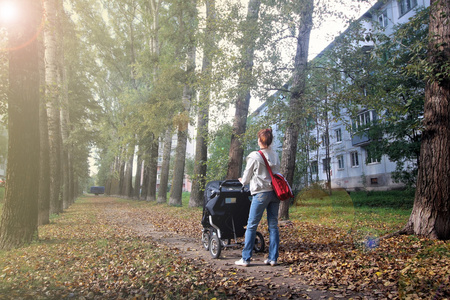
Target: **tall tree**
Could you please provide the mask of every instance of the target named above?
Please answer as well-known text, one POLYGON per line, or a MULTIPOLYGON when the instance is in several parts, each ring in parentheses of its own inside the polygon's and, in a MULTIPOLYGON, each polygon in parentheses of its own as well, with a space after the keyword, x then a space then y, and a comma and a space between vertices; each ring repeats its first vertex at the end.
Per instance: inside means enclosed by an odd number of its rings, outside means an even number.
POLYGON ((169 180, 170 163, 170 159, 172 147, 172 139, 173 131, 172 126, 170 126, 166 131, 164 138, 163 147, 163 153, 161 170, 160 177, 160 186, 159 184, 157 203, 167 203, 167 192, 169 180))
POLYGON ((246 130, 251 88, 253 84, 252 74, 256 39, 259 37, 258 25, 259 9, 261 4, 261 0, 250 0, 248 4, 247 18, 242 27, 243 33, 241 49, 241 61, 240 72, 238 82, 238 87, 237 98, 235 104, 235 114, 233 124, 229 154, 229 161, 227 171, 227 179, 235 179, 239 177, 242 170, 243 158, 244 151, 241 140, 246 130))
POLYGON ((182 206, 182 196, 185 173, 186 151, 188 135, 189 117, 191 106, 195 92, 193 87, 195 79, 196 51, 195 43, 196 45, 195 35, 198 26, 196 1, 183 1, 183 5, 178 9, 181 9, 179 21, 180 25, 180 35, 184 37, 181 45, 186 49, 186 53, 180 54, 186 57, 185 70, 185 77, 183 89, 181 112, 175 117, 177 128, 177 145, 176 150, 172 184, 169 201, 169 205, 182 206))
POLYGON ((126 162, 125 171, 126 169, 125 177, 124 188, 124 195, 128 198, 132 198, 133 196, 133 187, 132 183, 133 179, 133 170, 134 150, 135 146, 136 145, 132 144, 129 149, 128 152, 128 159, 126 162))
POLYGON ((141 185, 142 175, 141 177, 142 169, 142 154, 141 154, 138 149, 137 158, 137 165, 136 169, 135 182, 133 192, 133 198, 136 199, 140 199, 141 185))
POLYGON ((8 26, 9 38, 9 83, 8 106, 8 130, 9 136, 8 149, 7 182, 5 194, 5 201, 0 222, 0 249, 6 250, 19 247, 30 242, 37 235, 39 182, 35 179, 39 177, 39 151, 40 147, 39 138, 39 79, 38 46, 36 37, 39 33, 39 29, 43 13, 40 1, 25 0, 13 2, 21 7, 17 10, 23 13, 22 17, 8 26))
POLYGON ((38 225, 44 225, 49 223, 50 209, 50 166, 48 130, 48 124, 45 93, 45 64, 44 59, 45 53, 42 33, 38 39, 39 55, 39 65, 40 87, 39 116, 40 147, 40 158, 39 181, 39 202, 38 225))
POLYGON ((430 5, 430 12, 428 58, 428 66, 431 71, 427 79, 425 95, 424 117, 423 121, 424 127, 421 145, 419 170, 414 205, 408 222, 405 228, 407 232, 432 238, 446 240, 450 239, 450 102, 450 68, 448 63, 450 59, 450 24, 448 16, 450 15, 450 2, 446 0, 431 0, 430 5))
POLYGON ((58 26, 57 19, 57 0, 44 0, 44 6, 47 16, 47 20, 44 33, 46 72, 46 95, 47 101, 50 154, 50 213, 58 213, 62 212, 62 204, 60 200, 61 184, 61 139, 60 102, 60 92, 58 80, 58 54, 57 31, 58 26))
MULTIPOLYGON (((204 84, 200 91, 197 120, 196 146, 195 151, 195 156, 194 175, 189 203, 189 207, 198 207, 203 205, 203 190, 206 182, 207 160, 207 141, 209 124, 210 90, 210 84, 204 84)), ((216 46, 214 28, 214 23, 216 19, 215 0, 205 0, 207 16, 206 21, 205 35, 203 49, 202 72, 202 77, 208 80, 210 79, 214 51, 216 46)))
POLYGON ((71 176, 69 168, 70 163, 69 136, 69 103, 67 71, 67 65, 65 62, 64 39, 65 32, 64 25, 66 17, 64 10, 62 1, 57 1, 57 20, 58 24, 57 28, 58 58, 58 80, 61 91, 60 96, 61 107, 60 105, 61 151, 61 181, 62 185, 61 189, 62 203, 62 209, 67 209, 70 204, 70 178, 71 176))
MULTIPOLYGON (((305 101, 304 96, 307 71, 308 54, 310 35, 313 25, 312 18, 314 10, 314 0, 308 0, 298 4, 294 4, 299 6, 300 13, 300 17, 297 30, 297 46, 294 65, 294 71, 290 88, 291 92, 289 99, 289 109, 290 113, 287 114, 286 122, 286 126, 283 144, 281 163, 281 173, 284 174, 288 182, 292 185, 294 177, 295 163, 300 122, 297 115, 302 109, 302 105, 305 101)), ((289 219, 289 201, 285 201, 280 204, 279 219, 289 219)))
POLYGON ((159 152, 159 139, 157 136, 153 135, 152 141, 151 144, 150 157, 148 161, 148 166, 149 170, 148 177, 148 182, 147 201, 156 201, 157 179, 158 160, 159 152))

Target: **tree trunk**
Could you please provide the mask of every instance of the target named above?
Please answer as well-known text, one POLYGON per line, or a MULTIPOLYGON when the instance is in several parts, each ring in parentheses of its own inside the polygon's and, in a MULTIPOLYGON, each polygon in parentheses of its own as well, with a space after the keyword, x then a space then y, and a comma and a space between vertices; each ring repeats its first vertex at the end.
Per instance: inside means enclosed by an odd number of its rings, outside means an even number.
POLYGON ((261 2, 260 0, 249 0, 248 7, 247 18, 243 35, 243 40, 246 41, 242 47, 242 60, 241 65, 242 71, 239 76, 238 83, 238 94, 235 106, 235 114, 233 123, 231 141, 229 153, 229 160, 226 179, 235 179, 239 178, 242 170, 244 149, 240 140, 246 131, 247 120, 250 97, 250 93, 253 80, 252 75, 255 43, 258 36, 259 36, 258 23, 259 10, 261 2))
POLYGON ((144 160, 144 169, 142 182, 141 193, 141 199, 146 201, 148 192, 149 174, 149 161, 148 159, 149 155, 151 154, 147 153, 146 154, 147 159, 144 160))
MULTIPOLYGON (((209 118, 210 86, 208 85, 203 87, 203 89, 200 93, 199 103, 200 102, 197 121, 197 128, 196 145, 194 169, 194 175, 189 203, 189 207, 199 207, 203 205, 203 192, 206 180, 207 164, 207 143, 209 118)), ((205 33, 205 37, 204 52, 202 64, 202 73, 205 78, 209 78, 211 71, 213 56, 215 45, 215 38, 213 24, 216 17, 215 12, 215 0, 205 0, 206 5, 207 21, 205 33)))
POLYGON ((0 249, 7 250, 22 246, 29 243, 37 235, 39 180, 35 180, 39 177, 40 148, 39 135, 39 85, 38 43, 34 36, 38 34, 38 28, 41 20, 42 12, 41 2, 28 0, 23 2, 22 12, 28 17, 20 20, 14 27, 8 28, 9 34, 9 82, 8 105, 8 157, 5 199, 0 222, 0 249))
POLYGON ((124 160, 125 155, 126 151, 122 150, 120 157, 118 158, 119 162, 119 184, 118 195, 123 196, 125 195, 125 167, 126 163, 124 160))
MULTIPOLYGON (((74 203, 76 199, 75 198, 74 183, 75 177, 73 165, 73 158, 71 155, 69 158, 69 194, 70 204, 72 204, 74 203)), ((73 145, 71 145, 70 149, 73 149, 73 145)))
POLYGON ((177 139, 178 137, 176 152, 175 164, 174 167, 172 184, 169 201, 169 205, 174 206, 182 206, 182 193, 184 176, 185 172, 184 173, 186 152, 187 132, 187 128, 184 129, 180 126, 178 130, 177 139))
MULTIPOLYGON (((129 154, 129 158, 126 163, 126 169, 124 181, 125 185, 124 195, 128 198, 132 198, 133 196, 133 188, 132 183, 133 171, 133 167, 134 153, 129 154)), ((133 144, 131 152, 132 151, 134 150, 134 146, 133 144)))
POLYGON ((140 199, 141 183, 142 162, 142 156, 138 151, 137 161, 137 165, 135 179, 134 190, 133 194, 134 194, 133 198, 136 199, 140 199))
POLYGON ((39 66, 40 88, 39 117, 40 148, 40 158, 39 181, 39 202, 38 225, 44 225, 49 223, 50 207, 50 166, 48 130, 48 123, 45 99, 45 64, 44 57, 45 53, 44 44, 42 39, 38 39, 39 51, 39 66))
POLYGON ((56 9, 57 5, 55 0, 45 0, 44 3, 47 19, 44 35, 45 46, 46 76, 46 93, 48 116, 49 142, 50 150, 50 214, 59 213, 63 210, 60 199, 61 185, 61 143, 60 110, 60 102, 58 84, 57 80, 58 76, 58 65, 57 46, 56 35, 57 21, 56 9))
POLYGON ((57 12, 58 16, 57 20, 58 24, 57 36, 58 48, 57 54, 58 54, 58 71, 59 76, 58 81, 61 86, 61 106, 60 110, 61 132, 61 163, 62 193, 62 209, 66 209, 70 206, 69 184, 70 186, 69 156, 70 158, 69 149, 69 102, 67 74, 66 68, 64 62, 64 51, 63 47, 64 35, 62 23, 64 14, 62 1, 57 1, 57 12))
POLYGON ((110 187, 110 195, 117 196, 115 195, 120 195, 120 183, 119 176, 120 178, 119 172, 120 174, 120 158, 115 156, 115 160, 111 167, 110 176, 110 182, 111 180, 110 187))
MULTIPOLYGON (((331 185, 331 168, 330 147, 330 141, 329 128, 328 107, 328 100, 327 96, 325 96, 325 108, 324 112, 325 124, 325 131, 324 136, 326 155, 325 153, 326 167, 325 165, 326 175, 327 180, 326 187, 330 196, 332 194, 331 185)), ((325 95, 329 95, 328 94, 328 91, 325 91, 325 95)))
MULTIPOLYGON (((312 16, 314 9, 314 0, 308 0, 303 2, 302 12, 300 18, 300 22, 298 30, 296 55, 294 65, 294 70, 291 89, 291 96, 289 102, 289 111, 286 120, 287 123, 283 146, 281 162, 281 172, 286 178, 290 185, 293 184, 297 146, 300 119, 296 115, 303 107, 306 79, 309 43, 312 26, 312 16)), ((289 220, 289 209, 290 201, 282 201, 280 205, 279 216, 280 220, 289 220)))
POLYGON ((166 132, 164 140, 163 157, 162 165, 161 169, 160 178, 160 183, 158 192, 158 196, 157 203, 167 203, 167 193, 169 177, 170 165, 170 160, 172 144, 172 126, 169 126, 166 132))
POLYGON ((177 144, 175 161, 171 191, 170 194, 169 205, 178 206, 182 205, 183 182, 185 177, 185 168, 186 154, 189 120, 189 116, 191 104, 194 92, 190 81, 193 81, 195 66, 195 58, 196 48, 194 45, 190 45, 187 61, 186 74, 187 81, 184 86, 182 99, 183 105, 183 110, 178 117, 178 125, 177 144))
POLYGON ((151 147, 151 154, 149 162, 149 170, 148 179, 149 179, 148 183, 147 201, 156 201, 157 178, 158 163, 159 145, 159 140, 157 136, 154 136, 153 141, 151 147))
POLYGON ((445 69, 444 65, 450 61, 450 24, 447 19, 450 12, 450 1, 431 1, 430 6, 431 10, 430 17, 429 34, 430 38, 428 58, 430 64, 433 64, 435 78, 429 80, 426 86, 424 116, 424 130, 422 136, 418 176, 415 199, 413 209, 405 229, 409 233, 419 235, 434 239, 450 240, 450 102, 450 78, 447 67, 447 73, 440 73, 445 69), (442 76, 436 76, 439 72, 442 76))

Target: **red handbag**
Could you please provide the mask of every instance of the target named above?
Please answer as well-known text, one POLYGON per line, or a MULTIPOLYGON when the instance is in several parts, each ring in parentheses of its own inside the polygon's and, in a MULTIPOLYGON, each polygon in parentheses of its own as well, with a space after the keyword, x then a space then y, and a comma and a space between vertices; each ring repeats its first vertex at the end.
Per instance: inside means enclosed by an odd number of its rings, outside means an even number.
POLYGON ((294 197, 292 190, 289 184, 283 175, 279 173, 275 174, 273 174, 270 166, 262 151, 258 151, 264 160, 266 167, 268 170, 270 174, 272 181, 272 185, 273 189, 277 196, 279 200, 283 201, 294 197))

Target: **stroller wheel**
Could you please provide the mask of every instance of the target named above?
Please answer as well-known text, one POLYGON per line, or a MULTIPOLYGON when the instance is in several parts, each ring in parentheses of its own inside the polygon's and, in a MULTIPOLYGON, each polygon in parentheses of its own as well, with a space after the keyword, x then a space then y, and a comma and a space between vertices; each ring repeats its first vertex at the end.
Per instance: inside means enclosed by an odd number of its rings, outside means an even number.
POLYGON ((256 232, 256 235, 254 247, 255 252, 263 252, 265 248, 265 244, 263 235, 260 232, 256 232))
POLYGON ((222 247, 221 241, 217 235, 213 235, 210 240, 210 244, 209 249, 211 256, 215 259, 219 258, 221 253, 222 247))
POLYGON ((203 247, 204 247, 206 251, 208 251, 210 246, 210 235, 209 231, 205 230, 203 231, 202 232, 202 241, 203 247))

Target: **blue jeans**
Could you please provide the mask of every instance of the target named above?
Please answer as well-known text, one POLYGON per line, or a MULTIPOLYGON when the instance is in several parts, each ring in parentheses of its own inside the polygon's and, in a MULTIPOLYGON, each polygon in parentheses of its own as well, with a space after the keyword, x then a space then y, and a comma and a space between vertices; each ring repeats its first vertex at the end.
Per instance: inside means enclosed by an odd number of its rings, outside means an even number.
POLYGON ((245 235, 245 244, 242 253, 242 258, 246 261, 250 261, 255 242, 257 228, 265 209, 267 209, 267 220, 270 237, 269 254, 268 259, 272 261, 277 261, 279 253, 278 249, 279 247, 278 213, 279 209, 280 201, 274 192, 270 191, 271 192, 264 192, 253 195, 245 235))

